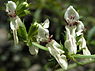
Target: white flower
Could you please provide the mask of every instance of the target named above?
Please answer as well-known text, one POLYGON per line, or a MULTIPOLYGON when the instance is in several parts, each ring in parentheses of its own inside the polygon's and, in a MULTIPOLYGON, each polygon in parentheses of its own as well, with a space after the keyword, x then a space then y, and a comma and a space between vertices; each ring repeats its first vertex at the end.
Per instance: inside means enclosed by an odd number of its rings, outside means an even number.
POLYGON ((78 21, 79 19, 79 15, 75 9, 74 10, 73 6, 69 6, 65 13, 64 17, 68 24, 72 24, 78 21))
POLYGON ((50 24, 49 19, 47 19, 43 22, 45 23, 42 23, 42 26, 45 28, 49 28, 49 22, 50 24))
POLYGON ((18 20, 19 17, 17 15, 15 18, 11 18, 10 21, 10 26, 13 32, 14 42, 16 44, 18 44, 18 41, 17 30, 19 27, 18 23, 19 25, 18 20))
POLYGON ((49 20, 47 20, 49 19, 45 20, 44 24, 43 22, 41 26, 41 24, 38 24, 38 30, 37 41, 40 42, 40 41, 43 42, 48 41, 49 37, 49 32, 47 28, 49 28, 49 20))
POLYGON ((16 4, 12 1, 8 1, 8 3, 6 5, 6 13, 7 11, 9 15, 13 15, 15 13, 17 5, 16 7, 16 4))
MULTIPOLYGON (((10 17, 10 28, 11 28, 13 32, 14 42, 16 44, 18 44, 18 41, 17 30, 19 26, 18 25, 18 21, 19 17, 17 16, 13 16, 15 17, 10 17)), ((10 16, 16 15, 15 14, 16 8, 16 4, 12 1, 8 1, 8 3, 6 5, 6 13, 7 11, 10 16)))
MULTIPOLYGON (((37 43, 44 42, 48 41, 49 39, 49 32, 47 28, 49 28, 49 20, 47 18, 44 23, 40 24, 36 22, 33 24, 38 25, 38 34, 36 36, 37 43)), ((38 53, 39 48, 35 47, 36 46, 32 46, 28 48, 30 49, 29 50, 32 55, 37 55, 38 53)))
POLYGON ((64 44, 65 44, 65 48, 67 48, 70 54, 76 54, 77 52, 76 37, 76 32, 75 34, 76 28, 76 26, 71 26, 73 27, 68 26, 64 27, 66 28, 66 40, 64 44))
POLYGON ((62 68, 66 70, 68 66, 67 59, 66 61, 66 56, 64 55, 64 51, 60 49, 61 46, 54 40, 53 40, 47 44, 46 47, 48 47, 49 51, 52 56, 54 56, 54 57, 62 68))
POLYGON ((82 35, 78 42, 79 42, 79 49, 81 50, 82 48, 83 52, 83 55, 91 55, 91 54, 86 45, 86 41, 83 36, 84 35, 82 35))
POLYGON ((22 23, 21 19, 17 16, 13 18, 10 18, 10 28, 12 29, 14 38, 14 43, 17 44, 18 44, 18 40, 17 31, 20 25, 21 27, 23 23, 22 23))
POLYGON ((82 31, 83 33, 84 28, 84 24, 80 21, 78 21, 78 23, 76 35, 79 36, 83 34, 82 31))

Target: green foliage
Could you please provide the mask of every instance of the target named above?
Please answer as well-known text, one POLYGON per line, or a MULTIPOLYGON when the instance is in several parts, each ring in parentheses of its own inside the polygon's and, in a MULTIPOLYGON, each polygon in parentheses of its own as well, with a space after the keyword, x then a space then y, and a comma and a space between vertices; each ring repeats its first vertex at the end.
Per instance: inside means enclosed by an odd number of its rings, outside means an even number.
POLYGON ((30 14, 30 12, 27 8, 29 7, 29 4, 26 2, 22 2, 18 1, 17 0, 16 5, 17 3, 16 14, 21 17, 26 15, 30 14))
POLYGON ((33 41, 33 37, 34 39, 36 34, 37 36, 38 30, 37 32, 38 28, 38 25, 34 23, 35 24, 31 24, 31 25, 28 32, 28 39, 31 39, 31 37, 33 41))
POLYGON ((24 24, 23 22, 21 26, 20 25, 18 31, 17 29, 19 39, 22 41, 26 42, 28 38, 28 36, 25 25, 24 24))
MULTIPOLYGON (((88 38, 85 38, 88 40, 89 38, 88 44, 91 50, 94 50, 95 42, 94 38, 95 26, 94 28, 95 24, 95 21, 94 16, 95 18, 94 11, 94 4, 93 6, 94 0, 86 0, 86 2, 85 4, 85 0, 84 1, 82 0, 72 0, 68 1, 60 0, 28 0, 29 3, 31 3, 31 5, 29 5, 28 9, 27 9, 26 5, 23 5, 22 3, 27 0, 12 0, 16 2, 17 2, 18 5, 17 10, 16 12, 18 16, 22 17, 28 15, 26 14, 30 14, 30 11, 27 10, 31 10, 31 16, 34 18, 32 19, 38 21, 42 21, 46 18, 49 18, 51 22, 51 25, 50 30, 51 34, 53 34, 55 39, 58 41, 62 38, 60 38, 60 34, 62 34, 65 30, 64 31, 64 26, 65 22, 64 21, 63 14, 65 10, 69 5, 73 5, 78 11, 82 16, 81 21, 82 19, 86 27, 86 31, 84 36, 88 38), (92 18, 89 18, 90 17, 92 18)), ((34 35, 37 34, 37 30, 36 33, 34 33, 35 29, 37 29, 37 26, 33 26, 33 24, 31 24, 31 28, 30 26, 29 30, 28 34, 27 34, 25 26, 20 26, 20 28, 18 30, 18 34, 19 38, 23 38, 19 40, 26 41, 28 37, 29 41, 35 40, 36 41, 34 37, 34 35)), ((29 63, 31 63, 31 65, 34 63, 33 60, 35 57, 31 57, 31 55, 29 59, 29 54, 26 55, 26 57, 22 54, 23 52, 26 53, 28 52, 23 51, 22 52, 19 56, 21 55, 23 59, 27 58, 26 64, 29 63), (29 60, 30 59, 32 60, 29 60)), ((42 60, 42 57, 37 57, 36 61, 39 61, 41 59, 43 63, 44 63, 43 61, 46 61, 48 64, 48 61, 47 60, 42 60)), ((11 49, 6 52, 4 53, 6 53, 6 57, 8 57, 7 54, 10 54, 9 51, 15 52, 13 51, 16 51, 11 49)), ((3 7, 4 7, 3 4, 0 8, 0 9, 4 10, 3 7)), ((44 59, 46 58, 44 57, 49 55, 47 54, 43 56, 43 59, 44 59)), ((62 46, 63 50, 65 50, 63 44, 62 46)), ((4 63, 4 67, 8 68, 9 66, 7 67, 4 63)), ((0 23, 3 23, 3 25, 5 25, 5 21, 4 19, 4 24, 3 22, 0 23)), ((85 69, 83 70, 87 71, 90 69, 85 69)), ((19 62, 13 62, 19 64, 19 62)), ((76 63, 74 66, 78 66, 76 63)), ((16 69, 20 67, 16 66, 16 69)), ((10 63, 10 65, 11 67, 12 63, 10 63)), ((23 71, 19 69, 18 71, 23 71)), ((2 55, 5 55, 3 52, 2 55)), ((4 12, 0 13, 0 14, 4 14, 2 13, 4 12)), ((1 50, 2 51, 4 48, 1 49, 1 50)), ((13 54, 11 55, 15 55, 17 54, 13 54)), ((39 55, 42 56, 42 55, 43 54, 39 55)), ((89 57, 90 56, 86 57, 89 58, 89 57)), ((93 55, 92 58, 94 58, 93 55)), ((8 60, 9 59, 5 60, 8 61, 8 60)), ((1 62, 0 62, 1 64, 3 63, 1 62)), ((23 65, 23 64, 24 63, 20 64, 23 65)), ((73 67, 73 65, 70 66, 73 67)), ((94 71, 94 69, 91 70, 94 71)), ((3 0, 5 1, 7 0, 3 0)), ((1 19, 0 21, 2 21, 1 19)), ((64 39, 63 37, 62 39, 64 39)), ((21 49, 23 49, 22 47, 21 49)), ((21 60, 20 62, 22 62, 21 60)), ((29 67, 28 65, 27 67, 29 67)), ((51 68, 53 68, 52 66, 51 68)), ((59 68, 58 66, 57 68, 59 68)), ((61 71, 63 71, 62 69, 61 71)), ((94 51, 93 52, 94 54, 94 51)))
POLYGON ((68 51, 60 41, 61 48, 64 52, 65 50, 65 55, 68 55, 68 51))
POLYGON ((33 40, 34 42, 38 41, 36 40, 36 36, 38 33, 38 25, 34 23, 35 24, 31 24, 31 25, 28 32, 28 37, 27 44, 29 47, 32 46, 32 45, 33 40))

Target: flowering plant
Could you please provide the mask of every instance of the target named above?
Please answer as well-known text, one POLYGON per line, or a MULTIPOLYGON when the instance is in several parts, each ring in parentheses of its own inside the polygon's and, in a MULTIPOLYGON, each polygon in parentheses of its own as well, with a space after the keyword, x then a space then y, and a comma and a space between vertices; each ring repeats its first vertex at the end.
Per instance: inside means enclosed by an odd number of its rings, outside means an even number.
MULTIPOLYGON (((38 54, 38 50, 41 49, 46 51, 50 51, 49 52, 56 60, 62 68, 62 70, 67 70, 69 68, 69 64, 68 59, 70 59, 77 63, 78 64, 83 64, 79 62, 78 62, 76 58, 90 58, 89 62, 91 61, 95 61, 91 58, 95 58, 95 56, 91 54, 88 48, 87 49, 86 41, 84 37, 83 31, 84 29, 84 24, 78 19, 80 18, 78 12, 72 7, 74 6, 69 6, 66 11, 64 15, 64 17, 66 21, 67 25, 65 26, 66 32, 65 30, 66 38, 64 44, 60 44, 55 41, 49 33, 49 30, 48 30, 50 22, 49 23, 49 19, 47 19, 42 23, 35 22, 32 24, 31 25, 28 32, 27 33, 26 28, 24 24, 21 20, 19 16, 20 16, 19 9, 22 10, 24 10, 24 12, 28 12, 29 14, 29 11, 27 9, 29 5, 27 2, 24 2, 19 5, 16 5, 16 3, 12 1, 8 1, 8 3, 6 5, 6 13, 7 11, 10 18, 10 26, 13 33, 14 41, 15 46, 19 44, 20 41, 24 42, 28 47, 29 45, 29 51, 32 55, 36 55, 38 54), (46 42, 46 45, 44 46, 40 44, 42 42, 46 42), (78 51, 82 51, 83 53, 84 54, 79 54, 78 51), (79 38, 77 41, 76 38, 79 38)), ((86 63, 88 63, 87 61, 86 63)))

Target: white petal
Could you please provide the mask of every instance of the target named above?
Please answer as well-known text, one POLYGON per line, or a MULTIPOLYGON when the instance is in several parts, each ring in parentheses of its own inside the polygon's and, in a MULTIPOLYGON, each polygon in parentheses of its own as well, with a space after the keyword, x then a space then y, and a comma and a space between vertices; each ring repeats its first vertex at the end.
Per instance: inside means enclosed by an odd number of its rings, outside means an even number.
POLYGON ((8 3, 6 5, 6 12, 10 13, 8 14, 13 14, 15 12, 16 8, 16 4, 12 1, 8 1, 8 3))
POLYGON ((38 53, 39 48, 35 47, 36 46, 31 46, 30 48, 29 46, 29 51, 31 54, 32 55, 37 55, 38 53))
POLYGON ((60 66, 65 70, 67 69, 68 65, 66 58, 66 56, 65 55, 61 55, 59 54, 55 57, 60 66))
POLYGON ((16 18, 15 22, 20 26, 22 26, 23 22, 21 20, 17 15, 16 18))
POLYGON ((76 35, 79 36, 83 34, 82 31, 83 33, 84 28, 84 24, 80 21, 78 21, 78 25, 76 35))
POLYGON ((70 54, 76 54, 77 52, 76 37, 76 34, 75 33, 76 27, 71 26, 73 27, 71 27, 67 26, 65 27, 66 29, 66 40, 64 44, 65 44, 65 48, 67 48, 70 54))
POLYGON ((17 30, 19 26, 18 24, 19 24, 17 21, 17 17, 13 18, 10 18, 10 26, 12 30, 17 30))
POLYGON ((62 47, 54 40, 53 40, 46 45, 46 46, 50 48, 50 52, 52 55, 59 54, 63 54, 65 52, 59 48, 62 47))
POLYGON ((86 41, 83 36, 82 36, 78 42, 80 43, 79 48, 82 49, 83 49, 83 55, 91 55, 91 54, 87 47, 86 42, 86 41))
POLYGON ((13 18, 10 22, 10 26, 12 30, 16 30, 16 23, 14 19, 13 18))
POLYGON ((64 55, 64 51, 60 49, 61 46, 54 40, 53 40, 46 45, 48 48, 51 55, 54 56, 57 61, 62 68, 66 70, 68 66, 67 59, 66 61, 66 56, 64 55))
POLYGON ((14 44, 17 45, 19 41, 18 42, 17 30, 13 30, 13 34, 14 40, 14 44))
POLYGON ((11 18, 10 21, 10 26, 13 32, 14 41, 15 45, 19 43, 18 42, 17 30, 19 26, 17 25, 20 24, 16 22, 17 18, 15 17, 16 18, 11 18))
POLYGON ((49 19, 46 19, 43 24, 42 24, 44 28, 49 28, 49 22, 50 24, 49 19))
POLYGON ((79 20, 79 15, 77 11, 72 7, 74 6, 69 6, 66 11, 64 17, 68 24, 71 24, 79 20))
POLYGON ((39 24, 38 31, 37 40, 38 38, 38 40, 43 42, 48 40, 49 38, 49 33, 48 29, 46 29, 39 24))

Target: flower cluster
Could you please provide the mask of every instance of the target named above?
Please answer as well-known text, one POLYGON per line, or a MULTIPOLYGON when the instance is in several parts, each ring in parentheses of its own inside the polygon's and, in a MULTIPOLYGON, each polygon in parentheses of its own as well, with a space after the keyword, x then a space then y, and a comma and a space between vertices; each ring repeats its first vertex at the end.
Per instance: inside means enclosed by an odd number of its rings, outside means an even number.
MULTIPOLYGON (((79 20, 79 15, 75 9, 74 10, 73 6, 70 6, 67 10, 64 17, 66 21, 68 24, 65 26, 66 30, 66 39, 64 45, 67 50, 68 50, 68 54, 76 54, 77 52, 77 48, 79 45, 79 50, 82 50, 83 51, 83 55, 91 55, 91 54, 86 45, 86 41, 83 36, 83 32, 84 26, 82 22, 80 21, 79 20), (76 39, 79 35, 80 37, 80 38, 77 42, 76 39), (78 45, 76 44, 79 43, 78 45)), ((62 68, 66 70, 68 66, 68 61, 67 63, 66 55, 64 55, 65 51, 60 49, 61 46, 54 40, 53 40, 46 45, 48 48, 51 55, 54 56, 57 61, 62 68)))
MULTIPOLYGON (((60 48, 63 47, 53 39, 51 39, 51 36, 50 38, 48 27, 49 29, 49 23, 50 23, 48 19, 47 19, 42 23, 34 22, 36 23, 32 24, 28 33, 27 32, 25 29, 25 27, 23 23, 19 17, 16 13, 16 9, 17 7, 15 3, 11 1, 7 1, 9 2, 6 5, 6 12, 8 12, 8 14, 10 17, 10 26, 13 32, 14 39, 14 43, 17 44, 18 44, 18 35, 20 34, 21 37, 25 36, 23 37, 25 38, 23 38, 26 43, 29 47, 29 50, 32 55, 37 55, 38 53, 39 48, 33 45, 32 46, 32 42, 35 42, 39 44, 42 42, 47 42, 46 46, 48 49, 50 53, 56 60, 62 68, 66 70, 68 66, 67 58, 66 53, 66 51, 60 48)), ((79 45, 79 50, 82 50, 83 51, 83 55, 91 55, 91 54, 87 47, 85 37, 84 39, 83 33, 84 25, 79 19, 79 15, 77 11, 72 7, 74 6, 70 6, 65 13, 64 17, 67 23, 66 27, 65 25, 66 32, 65 30, 66 34, 66 39, 64 45, 66 47, 64 47, 67 51, 67 55, 70 54, 70 55, 75 54, 77 54, 78 47, 79 45), (77 42, 76 38, 79 37, 79 39, 77 42)), ((23 3, 27 5, 25 2, 23 3)))
POLYGON ((76 54, 77 52, 77 42, 78 44, 79 42, 79 49, 82 50, 84 55, 91 55, 91 54, 86 45, 86 42, 84 37, 83 36, 84 25, 83 24, 80 20, 79 22, 79 15, 75 9, 74 10, 73 6, 70 6, 67 10, 64 17, 66 21, 68 24, 65 28, 66 28, 66 35, 65 48, 67 48, 70 54, 76 54), (80 40, 79 38, 78 42, 76 40, 76 39, 79 35, 80 36, 80 40))

